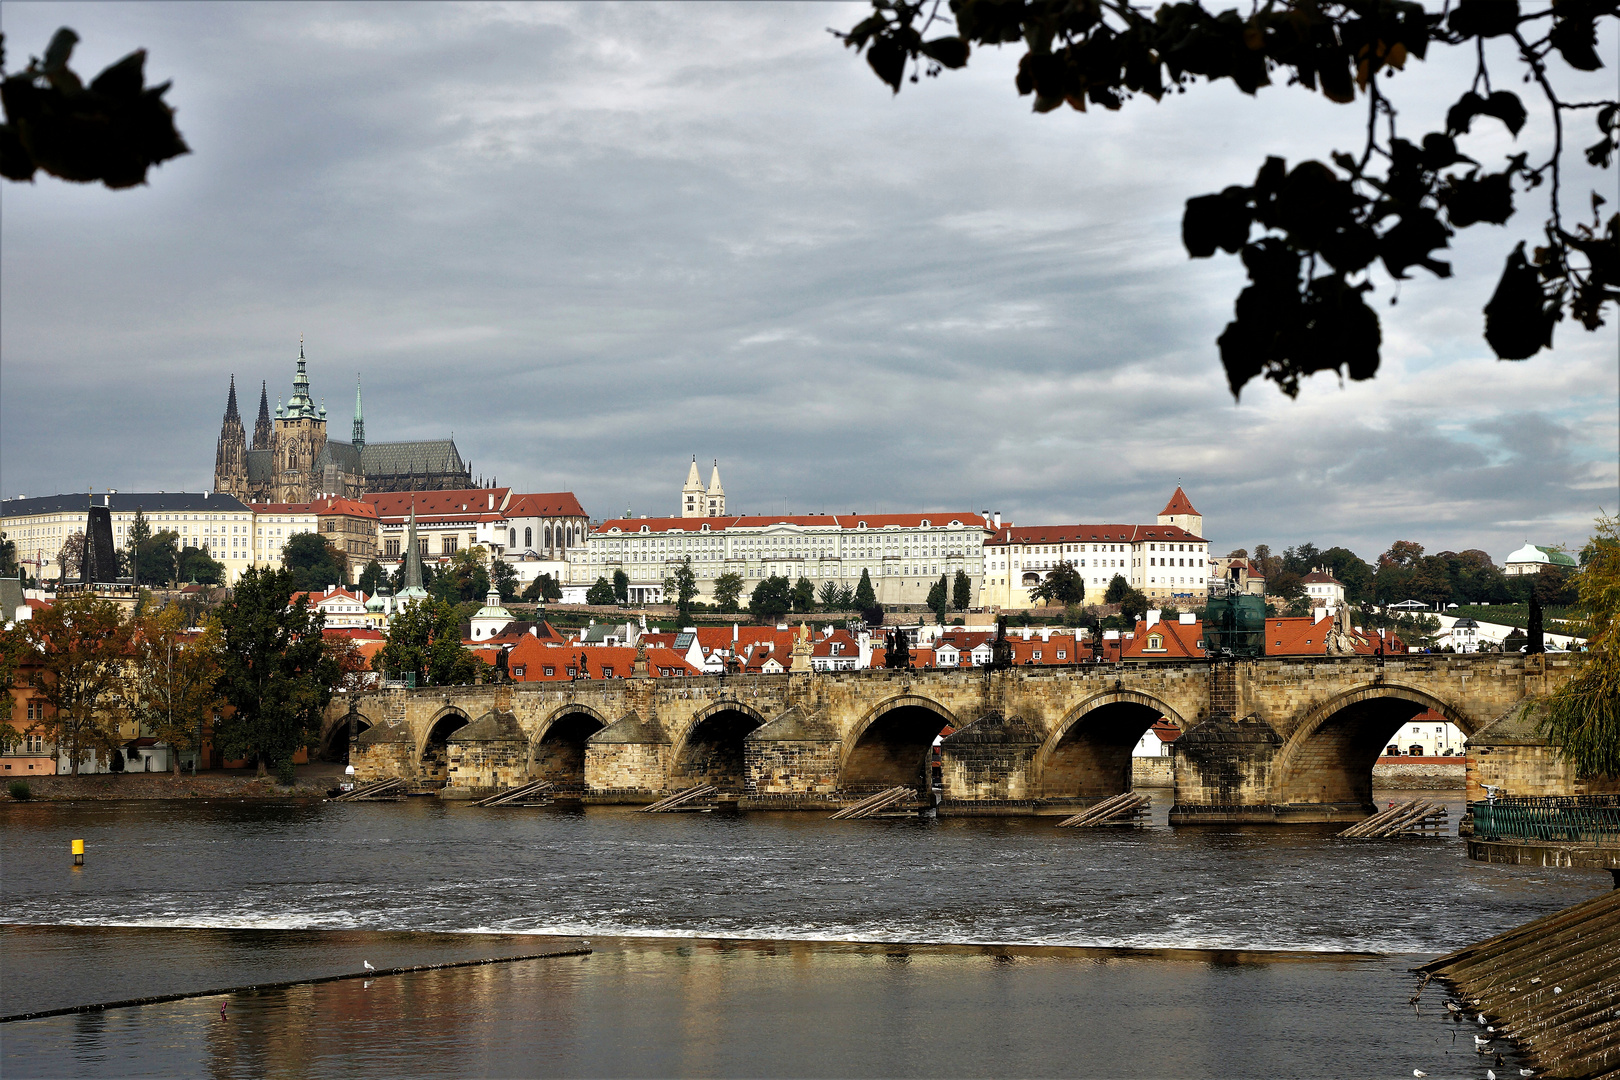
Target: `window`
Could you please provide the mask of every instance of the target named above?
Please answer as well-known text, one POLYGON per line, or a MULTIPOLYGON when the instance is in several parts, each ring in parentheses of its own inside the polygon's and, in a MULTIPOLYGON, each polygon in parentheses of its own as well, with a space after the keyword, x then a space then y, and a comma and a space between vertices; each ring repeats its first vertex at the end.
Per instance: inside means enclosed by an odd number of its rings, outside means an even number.
MULTIPOLYGON (((555 672, 554 667, 548 666, 543 669, 545 677, 554 676, 555 672)), ((572 674, 572 669, 570 669, 570 674, 572 674)))
POLYGON ((518 678, 524 677, 525 671, 524 667, 513 668, 511 673, 513 677, 518 678))
POLYGON ((1146 650, 1153 651, 1163 651, 1163 639, 1161 635, 1155 634, 1148 636, 1146 650))
POLYGON ((446 535, 442 537, 442 554, 447 555, 452 555, 458 550, 458 537, 454 535, 446 535))
MULTIPOLYGON (((524 531, 524 548, 533 548, 533 528, 526 527, 524 531)), ((547 545, 549 548, 549 527, 547 530, 547 545)))

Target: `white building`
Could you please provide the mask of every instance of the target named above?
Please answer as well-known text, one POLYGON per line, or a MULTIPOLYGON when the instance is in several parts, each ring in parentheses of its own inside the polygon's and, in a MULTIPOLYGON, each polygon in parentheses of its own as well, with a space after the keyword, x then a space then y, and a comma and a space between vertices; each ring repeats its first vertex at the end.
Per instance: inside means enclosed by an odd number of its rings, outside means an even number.
MULTIPOLYGON (((1439 714, 1430 710, 1421 714, 1402 726, 1390 739, 1388 745, 1396 747, 1400 755, 1438 757, 1464 755, 1466 738, 1459 728, 1447 721, 1439 714)), ((1390 756, 1386 746, 1385 757, 1390 756)))
POLYGON ((584 550, 570 559, 565 601, 577 602, 598 578, 613 579, 614 571, 623 570, 629 578, 631 603, 663 602, 663 582, 685 558, 691 558, 701 600, 712 601, 715 580, 724 573, 737 573, 744 580, 743 603, 762 580, 774 575, 808 579, 819 588, 828 581, 841 588, 857 589, 863 571, 867 573, 880 603, 923 605, 931 587, 944 574, 950 587, 958 570, 968 575, 976 598, 983 575, 983 549, 991 524, 972 513, 942 512, 921 514, 821 515, 615 519, 603 522, 588 534, 584 550))
POLYGON ((1021 609, 1036 606, 1029 593, 1063 561, 1072 564, 1081 575, 1088 603, 1100 603, 1113 577, 1117 575, 1152 599, 1196 602, 1206 597, 1211 569, 1208 541, 1198 534, 1203 522, 1179 486, 1154 525, 1084 524, 1026 527, 1007 525, 996 529, 984 544, 984 605, 1021 609))
POLYGON ((561 582, 566 572, 566 559, 583 541, 589 521, 575 496, 568 492, 524 494, 505 487, 448 491, 370 493, 363 498, 376 508, 381 538, 379 562, 391 572, 402 564, 408 517, 415 508, 418 550, 424 562, 445 561, 474 546, 483 547, 491 558, 502 558, 513 566, 520 581, 528 583, 545 571, 561 582))
MULTIPOLYGON (((67 538, 86 529, 90 504, 109 509, 115 550, 127 551, 129 532, 138 509, 144 516, 153 534, 168 530, 177 534, 181 548, 203 548, 225 567, 225 583, 233 583, 254 561, 254 516, 251 509, 233 496, 217 493, 107 492, 91 495, 75 493, 33 498, 21 497, 0 502, 0 532, 16 544, 18 561, 37 579, 60 579, 59 553, 67 538)), ((142 583, 168 579, 157 575, 173 576, 173 568, 140 568, 142 583)))
POLYGON ((1577 569, 1579 565, 1575 559, 1566 553, 1554 547, 1532 545, 1527 542, 1524 546, 1510 554, 1507 558, 1505 566, 1505 575, 1512 576, 1539 573, 1543 567, 1554 566, 1572 570, 1577 569))
POLYGON ((1343 584, 1322 568, 1315 568, 1301 579, 1306 594, 1312 601, 1312 607, 1336 610, 1344 603, 1345 591, 1343 584))
POLYGON ((255 514, 253 562, 260 567, 281 568, 284 545, 293 537, 303 533, 319 533, 319 518, 313 503, 262 503, 252 505, 255 514))

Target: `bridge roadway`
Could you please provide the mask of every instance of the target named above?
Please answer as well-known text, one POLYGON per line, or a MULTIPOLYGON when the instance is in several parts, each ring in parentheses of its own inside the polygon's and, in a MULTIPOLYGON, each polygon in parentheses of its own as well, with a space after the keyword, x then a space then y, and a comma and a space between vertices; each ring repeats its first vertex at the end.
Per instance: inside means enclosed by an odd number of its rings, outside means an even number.
POLYGON ((544 778, 587 802, 644 803, 694 784, 713 783, 744 807, 825 808, 898 784, 917 785, 921 799, 938 789, 940 813, 1063 813, 1130 789, 1130 753, 1148 727, 1162 715, 1184 732, 1176 743, 1173 822, 1358 820, 1372 810, 1371 766, 1411 718, 1431 708, 1470 736, 1527 697, 1547 692, 1569 677, 1578 658, 1480 654, 1144 663, 1040 668, 838 672, 722 677, 621 679, 375 690, 333 700, 323 732, 323 754, 341 759, 352 727, 357 734, 351 758, 361 781, 399 776, 420 787, 484 793, 544 778), (948 724, 937 783, 928 776, 929 747, 948 724))

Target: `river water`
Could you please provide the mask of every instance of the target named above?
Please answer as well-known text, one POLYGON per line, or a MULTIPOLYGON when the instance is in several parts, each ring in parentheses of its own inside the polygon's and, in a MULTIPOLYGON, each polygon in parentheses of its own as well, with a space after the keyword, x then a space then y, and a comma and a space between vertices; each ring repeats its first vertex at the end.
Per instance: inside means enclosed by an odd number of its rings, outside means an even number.
POLYGON ((908 1075, 1265 1076, 1484 1076, 1483 1060, 1442 1016, 1434 989, 1413 1015, 1411 964, 1598 893, 1608 876, 1471 864, 1459 840, 1344 841, 1333 826, 1167 828, 1163 796, 1148 829, 1060 831, 1049 817, 828 822, 820 814, 646 815, 619 808, 486 810, 419 799, 394 804, 106 803, 11 805, 0 815, 0 1014, 357 971, 363 958, 379 967, 536 952, 591 940, 592 956, 403 975, 10 1023, 0 1029, 5 1075, 316 1075, 359 1069, 409 1075, 908 1075), (86 867, 72 869, 69 842, 86 840, 86 867))

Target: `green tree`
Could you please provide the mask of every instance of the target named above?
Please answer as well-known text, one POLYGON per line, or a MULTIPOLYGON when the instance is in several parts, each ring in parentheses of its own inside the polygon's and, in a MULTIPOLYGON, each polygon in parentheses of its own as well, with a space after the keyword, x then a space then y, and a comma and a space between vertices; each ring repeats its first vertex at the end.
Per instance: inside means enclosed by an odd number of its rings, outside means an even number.
POLYGON ((753 591, 749 603, 749 609, 755 617, 767 622, 773 622, 778 618, 789 613, 793 606, 793 585, 785 575, 772 575, 759 583, 753 591))
POLYGON ((965 611, 971 606, 972 596, 972 586, 970 577, 964 570, 958 570, 954 577, 952 593, 952 608, 957 611, 965 611))
POLYGON ((682 626, 691 622, 691 603, 698 593, 697 579, 692 567, 690 556, 685 556, 674 568, 663 584, 663 591, 666 602, 673 598, 677 605, 677 620, 682 626))
POLYGON ((60 572, 60 581, 76 581, 80 576, 85 545, 85 535, 81 529, 66 537, 59 549, 56 559, 60 572))
POLYGON ((18 576, 20 566, 18 562, 15 542, 8 538, 5 533, 0 532, 0 577, 13 578, 18 576))
POLYGON ((837 583, 831 580, 823 582, 815 595, 824 610, 837 610, 839 602, 841 591, 837 583))
POLYGON ((1372 601, 1372 567, 1346 548, 1335 546, 1319 553, 1320 564, 1344 586, 1346 603, 1358 605, 1372 601))
POLYGON ((943 625, 945 617, 949 604, 949 591, 947 575, 942 574, 940 579, 932 584, 925 600, 927 607, 936 615, 936 625, 943 625))
POLYGON ((815 605, 815 589, 813 583, 802 575, 794 584, 791 592, 793 611, 797 613, 809 613, 814 611, 815 605))
MULTIPOLYGON (((1030 591, 1031 598, 1052 605, 1072 606, 1083 602, 1085 598, 1085 588, 1082 576, 1072 563, 1063 560, 1045 578, 1030 591)), ((1116 575, 1115 580, 1124 581, 1123 577, 1116 575)))
MULTIPOLYGON (((1420 4, 1279 0, 1213 16, 1195 2, 1165 4, 1153 15, 1122 0, 1064 1, 951 0, 952 32, 925 39, 940 12, 935 0, 874 0, 872 14, 841 36, 897 94, 906 80, 966 65, 972 47, 1024 43, 1015 87, 1043 114, 1068 105, 1116 110, 1135 97, 1185 91, 1199 80, 1227 80, 1251 96, 1274 79, 1347 105, 1362 95, 1367 110, 1364 146, 1289 168, 1283 158, 1267 158, 1252 185, 1188 199, 1182 220, 1182 243, 1192 258, 1239 253, 1250 279, 1217 346, 1234 396, 1251 379, 1263 376, 1294 397, 1302 377, 1324 370, 1370 380, 1378 370, 1382 337, 1378 315, 1363 297, 1374 288, 1375 263, 1395 282, 1416 266, 1444 279, 1452 267, 1439 258, 1457 231, 1484 223, 1504 225, 1515 212, 1514 196, 1540 188, 1548 202, 1544 244, 1527 260, 1523 240, 1510 255, 1485 313, 1484 337, 1499 359, 1522 360, 1551 345, 1553 326, 1567 314, 1591 331, 1604 324, 1604 307, 1620 298, 1620 261, 1613 257, 1620 215, 1584 223, 1566 225, 1560 200, 1566 124, 1593 115, 1600 139, 1584 151, 1590 166, 1608 169, 1620 144, 1620 101, 1578 102, 1559 98, 1551 56, 1580 71, 1599 70, 1598 22, 1608 41, 1620 11, 1613 3, 1562 2, 1521 15, 1517 0, 1460 0, 1445 12, 1427 13, 1420 4), (1478 54, 1472 81, 1446 115, 1443 130, 1396 136, 1390 81, 1400 68, 1441 46, 1478 54), (1554 132, 1548 157, 1513 156, 1500 172, 1488 172, 1456 142, 1500 122, 1516 137, 1532 115, 1513 90, 1493 89, 1486 41, 1510 39, 1523 83, 1540 89, 1554 132)), ((1499 88, 1516 81, 1497 70, 1499 88)))
POLYGON ((587 592, 586 599, 587 604, 595 606, 611 606, 618 602, 613 587, 605 577, 600 576, 587 592))
POLYGON ((1104 603, 1109 604, 1120 603, 1131 590, 1129 583, 1123 575, 1115 574, 1110 581, 1104 596, 1104 603))
POLYGON ((441 685, 462 685, 475 682, 486 665, 463 645, 456 610, 443 601, 423 601, 407 605, 390 620, 387 642, 377 655, 374 666, 397 679, 413 673, 418 686, 441 685))
POLYGON ((618 605, 627 605, 629 601, 629 576, 623 569, 616 569, 613 574, 613 592, 618 605))
POLYGON ((126 676, 125 667, 131 632, 118 605, 90 594, 80 594, 58 599, 56 603, 39 610, 21 624, 24 643, 38 659, 41 670, 37 690, 47 707, 48 718, 40 727, 60 753, 71 754, 72 774, 77 775, 84 750, 111 750, 117 737, 117 723, 125 715, 126 676))
POLYGON ((222 563, 212 558, 207 547, 197 548, 184 548, 179 553, 179 573, 181 581, 202 584, 218 585, 224 582, 226 570, 222 563))
POLYGON ((853 600, 856 609, 863 612, 867 612, 877 607, 878 603, 868 570, 863 568, 860 580, 857 586, 853 600))
POLYGON ((375 595, 380 585, 386 584, 386 573, 376 559, 371 559, 363 569, 358 580, 357 586, 360 590, 368 595, 375 595))
POLYGON ((436 576, 430 590, 433 596, 452 605, 475 601, 482 604, 491 588, 488 553, 481 545, 476 545, 458 551, 436 576))
POLYGON ((300 533, 287 540, 282 549, 282 567, 291 573, 296 591, 320 591, 345 582, 344 559, 327 538, 318 533, 300 533))
POLYGON ((130 659, 128 699, 135 718, 171 747, 172 773, 178 777, 182 752, 197 751, 199 730, 225 704, 219 693, 221 638, 218 622, 209 618, 201 634, 189 633, 184 610, 175 604, 136 620, 130 659))
POLYGON ((502 558, 495 558, 490 561, 488 576, 491 588, 497 590, 503 603, 515 600, 518 595, 518 577, 512 565, 502 558))
POLYGON ((261 776, 271 764, 284 782, 292 778, 292 759, 298 748, 312 746, 319 731, 321 716, 340 674, 323 638, 324 614, 310 607, 305 596, 289 604, 296 583, 293 570, 249 568, 236 583, 232 598, 217 611, 221 640, 219 691, 229 707, 216 725, 215 744, 227 757, 254 760, 261 776))
POLYGON ((1620 517, 1606 516, 1597 519, 1595 533, 1580 553, 1584 572, 1579 577, 1579 602, 1586 612, 1587 657, 1577 673, 1548 698, 1540 729, 1561 757, 1573 764, 1578 777, 1620 777, 1620 517))
POLYGON ((560 587, 550 573, 541 573, 523 591, 522 597, 525 601, 542 603, 560 600, 562 595, 560 587))
POLYGON ((714 583, 714 594, 715 600, 721 611, 727 613, 734 613, 738 611, 742 593, 746 583, 741 575, 735 572, 728 571, 717 576, 714 583))
POLYGON ((1265 591, 1267 596, 1275 596, 1284 600, 1291 600, 1304 595, 1305 591, 1302 575, 1296 571, 1284 569, 1267 578, 1265 591))

